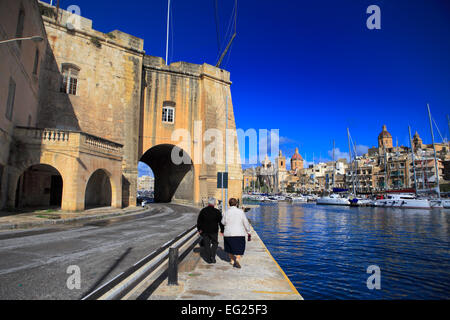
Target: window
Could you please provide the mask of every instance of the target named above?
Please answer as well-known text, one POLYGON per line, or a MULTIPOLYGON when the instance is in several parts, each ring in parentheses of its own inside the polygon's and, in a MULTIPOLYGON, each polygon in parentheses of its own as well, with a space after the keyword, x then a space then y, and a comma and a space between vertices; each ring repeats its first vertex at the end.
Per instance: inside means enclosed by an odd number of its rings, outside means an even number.
POLYGON ((6 118, 11 121, 12 119, 13 111, 15 96, 16 84, 15 82, 11 77, 9 83, 8 97, 6 111, 6 118))
MULTIPOLYGON (((25 12, 23 8, 19 11, 17 26, 16 31, 16 38, 22 38, 23 36, 24 22, 25 16, 25 12)), ((19 46, 20 48, 21 46, 22 40, 17 42, 19 46)))
POLYGON ((39 49, 36 49, 35 56, 33 71, 33 74, 36 75, 37 75, 39 64, 39 49))
POLYGON ((73 65, 63 65, 62 72, 63 79, 62 80, 61 90, 59 91, 69 94, 73 95, 77 95, 78 80, 79 68, 73 65))
POLYGON ((174 123, 174 117, 175 109, 172 107, 163 107, 162 116, 162 120, 163 122, 174 123))
POLYGON ((3 180, 3 171, 4 169, 3 165, 0 164, 0 195, 1 195, 3 180))

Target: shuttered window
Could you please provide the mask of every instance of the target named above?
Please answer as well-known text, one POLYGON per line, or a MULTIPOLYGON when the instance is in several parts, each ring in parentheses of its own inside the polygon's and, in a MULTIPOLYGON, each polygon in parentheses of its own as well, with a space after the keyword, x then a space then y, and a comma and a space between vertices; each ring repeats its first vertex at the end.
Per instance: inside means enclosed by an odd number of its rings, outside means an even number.
POLYGON ((12 77, 11 79, 10 77, 8 93, 7 107, 6 108, 6 113, 5 115, 7 119, 11 121, 12 119, 14 105, 16 86, 16 84, 12 77))

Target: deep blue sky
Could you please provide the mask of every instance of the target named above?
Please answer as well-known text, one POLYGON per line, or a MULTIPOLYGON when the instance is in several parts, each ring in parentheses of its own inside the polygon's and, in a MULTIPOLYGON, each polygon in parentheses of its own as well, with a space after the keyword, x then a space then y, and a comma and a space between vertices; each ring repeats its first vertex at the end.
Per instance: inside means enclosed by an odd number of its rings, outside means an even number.
MULTIPOLYGON (((237 127, 244 129, 279 129, 282 142, 281 148, 290 156, 298 145, 301 153, 310 162, 314 151, 316 158, 330 158, 328 153, 335 138, 337 147, 343 152, 348 152, 346 128, 349 127, 356 144, 369 147, 376 144, 382 125, 386 124, 393 137, 401 144, 408 144, 408 125, 419 132, 427 144, 431 140, 425 103, 430 102, 432 113, 443 136, 450 136, 446 118, 450 111, 450 0, 444 0, 313 0, 257 0, 238 0, 237 37, 224 67, 232 73, 232 94, 237 127), (377 4, 381 9, 381 30, 366 29, 367 6, 377 4)), ((151 55, 165 57, 165 40, 167 0, 128 1, 86 0, 61 0, 61 8, 75 3, 80 6, 82 15, 93 20, 94 29, 107 32, 117 29, 145 39, 145 51, 151 55)), ((214 14, 214 0, 172 0, 173 36, 169 62, 182 61, 216 64, 218 50, 214 14)), ((222 41, 235 0, 218 0, 222 41)))

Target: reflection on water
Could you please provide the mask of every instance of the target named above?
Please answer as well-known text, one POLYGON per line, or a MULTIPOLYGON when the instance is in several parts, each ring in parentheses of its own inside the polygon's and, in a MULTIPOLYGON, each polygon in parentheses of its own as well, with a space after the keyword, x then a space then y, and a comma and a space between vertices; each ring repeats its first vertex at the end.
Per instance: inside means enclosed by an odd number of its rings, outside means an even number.
POLYGON ((278 204, 263 204, 258 208, 247 213, 255 229, 277 261, 305 299, 449 299, 450 275, 449 234, 450 210, 417 210, 374 208, 367 207, 359 208, 328 206, 318 206, 314 204, 296 204, 280 203, 278 204), (368 290, 366 283, 369 276, 366 272, 369 265, 378 265, 381 270, 381 290, 368 290))

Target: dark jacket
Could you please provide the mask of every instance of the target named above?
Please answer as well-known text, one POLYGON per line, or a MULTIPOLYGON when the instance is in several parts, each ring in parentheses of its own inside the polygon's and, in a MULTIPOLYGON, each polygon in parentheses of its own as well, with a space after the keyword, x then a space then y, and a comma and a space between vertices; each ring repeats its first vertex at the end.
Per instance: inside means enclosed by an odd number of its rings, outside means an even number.
POLYGON ((222 215, 220 211, 212 206, 209 206, 202 209, 199 214, 197 221, 197 227, 198 231, 202 231, 202 233, 213 233, 217 234, 219 230, 219 226, 222 233, 224 232, 224 227, 221 222, 222 218, 222 215))

